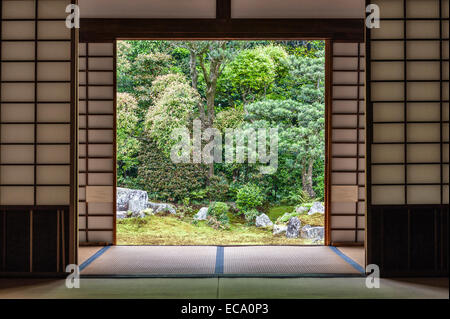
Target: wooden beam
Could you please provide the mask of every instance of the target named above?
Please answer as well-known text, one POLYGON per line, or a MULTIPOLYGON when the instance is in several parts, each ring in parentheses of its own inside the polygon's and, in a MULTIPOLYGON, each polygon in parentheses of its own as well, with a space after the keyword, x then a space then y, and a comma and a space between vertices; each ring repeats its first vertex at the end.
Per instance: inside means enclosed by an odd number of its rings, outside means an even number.
POLYGON ((364 41, 364 19, 233 19, 229 20, 221 19, 81 19, 80 42, 110 42, 117 39, 224 39, 331 39, 338 41, 360 42, 364 41))
POLYGON ((231 0, 216 0, 216 19, 223 19, 230 20, 231 18, 231 0))

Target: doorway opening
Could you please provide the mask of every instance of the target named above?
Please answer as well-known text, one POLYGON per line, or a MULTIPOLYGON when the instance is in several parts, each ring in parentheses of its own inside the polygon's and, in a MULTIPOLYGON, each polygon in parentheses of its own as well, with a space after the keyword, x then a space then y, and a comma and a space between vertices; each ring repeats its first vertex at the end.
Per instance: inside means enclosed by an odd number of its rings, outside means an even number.
POLYGON ((155 41, 117 41, 117 245, 319 245, 325 242, 325 41, 155 41))
MULTIPOLYGON (((86 92, 80 103, 85 102, 86 129, 85 153, 79 157, 86 159, 85 194, 81 193, 81 206, 87 210, 80 217, 80 242, 94 247, 80 249, 81 274, 87 276, 106 275, 181 276, 272 275, 291 276, 312 275, 363 275, 364 253, 362 247, 339 248, 327 246, 329 231, 349 231, 342 225, 331 225, 328 221, 330 177, 329 173, 330 115, 326 116, 325 100, 330 107, 331 67, 329 46, 323 63, 313 64, 325 55, 322 41, 251 41, 225 41, 232 51, 219 53, 230 54, 229 61, 219 74, 229 76, 225 81, 215 78, 215 89, 219 91, 219 102, 214 95, 212 125, 202 123, 199 105, 203 105, 204 119, 208 120, 208 80, 215 55, 206 56, 206 50, 222 41, 119 41, 112 43, 86 43, 85 84, 86 92), (307 199, 293 204, 285 201, 306 197, 304 187, 296 188, 303 192, 286 192, 296 185, 303 186, 302 170, 291 170, 297 179, 291 183, 268 183, 266 179, 276 177, 288 154, 280 154, 280 148, 286 150, 307 125, 300 125, 301 118, 295 116, 296 112, 313 110, 302 106, 302 87, 307 85, 307 99, 319 90, 323 93, 323 113, 305 114, 322 119, 324 147, 323 159, 329 168, 323 170, 323 201, 307 199), (168 164, 196 168, 187 178, 165 180, 168 164), (227 163, 227 132, 241 128, 254 129, 254 134, 245 134, 241 142, 233 134, 232 161, 227 163), (196 65, 191 62, 191 52, 186 45, 206 45, 203 69, 199 57, 194 54, 196 65), (143 167, 148 171, 139 179, 139 169, 127 164, 143 159, 154 164, 143 167), (117 194, 115 176, 110 180, 101 163, 112 159, 114 164, 111 170, 117 177, 117 194), (245 76, 251 67, 265 66, 265 77, 259 78, 260 70, 249 79, 245 76), (222 140, 222 162, 215 160, 216 140, 222 140), (196 91, 192 81, 191 66, 198 67, 196 91), (157 48, 166 47, 171 51, 143 49, 147 54, 139 55, 139 50, 152 45, 157 48), (265 163, 259 152, 260 135, 265 144, 265 163), (211 138, 200 139, 199 152, 193 152, 197 136, 207 136, 211 138), (278 142, 276 162, 271 154, 274 139, 278 142), (324 212, 311 213, 315 202, 322 205, 324 212), (142 181, 145 177, 152 182, 162 180, 148 189, 142 181), (114 132, 112 142, 104 143, 110 136, 99 134, 107 130, 114 132), (315 69, 319 74, 313 84, 307 81, 315 69), (322 226, 310 222, 314 217, 324 218, 322 226), (121 65, 115 62, 127 58, 127 53, 135 57, 121 65), (295 86, 287 86, 289 79, 302 80, 295 86), (198 176, 203 176, 202 188, 195 187, 198 176), (138 114, 140 100, 148 104, 138 114), (293 236, 286 236, 290 222, 293 229, 293 236), (295 72, 286 67, 290 63, 299 67, 295 72), (237 153, 242 150, 244 161, 239 163, 237 153), (148 71, 143 74, 132 74, 143 68, 148 71), (203 161, 210 153, 213 163, 203 161), (143 156, 147 150, 154 148, 150 156, 143 156), (283 88, 291 95, 283 99, 283 88), (173 187, 170 183, 181 183, 184 187, 173 187), (283 74, 288 78, 281 81, 277 74, 283 74), (309 229, 314 239, 305 238, 309 229), (125 148, 134 145, 140 146, 136 150, 125 148), (107 122, 113 112, 115 121, 107 122), (246 91, 238 90, 246 85, 250 88, 246 91), (207 220, 199 214, 202 208, 207 220), (141 129, 147 136, 136 134, 141 129), (209 143, 211 153, 204 150, 209 143), (164 187, 174 191, 158 191, 164 187), (322 227, 322 235, 314 232, 322 227), (278 129, 273 135, 270 130, 274 127, 278 129), (194 161, 194 154, 200 158, 199 162, 194 161), (303 65, 298 60, 311 62, 303 65), (252 149, 252 138, 257 141, 252 149), (255 214, 244 214, 252 209, 255 214), (283 59, 276 57, 281 51, 283 59), (266 129, 264 136, 259 129, 266 129), (140 125, 128 125, 134 121, 140 125), (125 57, 120 46, 124 46, 125 57), (115 246, 98 247, 111 244, 115 246)), ((355 53, 336 51, 340 59, 355 59, 355 53)), ((172 176, 179 177, 182 169, 172 169, 172 176)), ((354 65, 335 66, 340 70, 354 65)), ((294 180, 288 173, 283 178, 294 180)), ((313 190, 318 193, 317 183, 313 190)), ((348 117, 355 112, 349 110, 348 117)))

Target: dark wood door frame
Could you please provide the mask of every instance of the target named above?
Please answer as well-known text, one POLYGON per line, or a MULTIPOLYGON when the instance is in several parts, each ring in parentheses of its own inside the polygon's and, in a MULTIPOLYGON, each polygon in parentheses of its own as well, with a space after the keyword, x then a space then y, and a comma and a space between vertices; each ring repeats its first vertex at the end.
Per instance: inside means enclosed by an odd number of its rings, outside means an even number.
POLYGON ((99 19, 98 19, 81 19, 80 36, 80 42, 109 42, 119 39, 164 39, 181 40, 194 39, 198 40, 207 39, 227 39, 231 40, 260 39, 331 39, 335 41, 352 42, 364 42, 364 19, 358 19, 99 19))

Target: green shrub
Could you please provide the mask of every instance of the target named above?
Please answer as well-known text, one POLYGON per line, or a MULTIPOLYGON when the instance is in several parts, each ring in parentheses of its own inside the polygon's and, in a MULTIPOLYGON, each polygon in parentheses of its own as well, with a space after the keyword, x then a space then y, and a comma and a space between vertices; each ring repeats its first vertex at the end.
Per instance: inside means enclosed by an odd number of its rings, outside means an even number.
POLYGON ((300 214, 294 211, 295 212, 289 213, 284 214, 277 219, 276 223, 285 223, 289 221, 292 217, 298 217, 300 214))
POLYGON ((253 225, 255 224, 256 216, 257 218, 260 214, 260 212, 255 209, 252 209, 244 212, 245 217, 245 221, 246 219, 248 225, 253 225))
POLYGON ((285 198, 284 203, 291 205, 297 205, 306 203, 311 202, 311 199, 307 192, 305 191, 300 187, 299 187, 294 190, 290 191, 288 196, 285 198))
POLYGON ((255 208, 263 204, 264 199, 261 188, 255 185, 251 184, 247 184, 238 190, 237 194, 236 203, 239 210, 244 212, 255 208))
POLYGON ((229 185, 225 177, 221 175, 213 175, 209 180, 209 184, 206 190, 208 198, 213 201, 227 201, 229 198, 229 185))
POLYGON ((222 202, 214 202, 209 205, 207 216, 208 216, 208 224, 212 226, 214 227, 212 228, 228 228, 230 222, 228 216, 229 208, 227 204, 222 202))
POLYGON ((206 184, 207 174, 206 167, 202 164, 197 164, 173 163, 169 157, 159 150, 154 142, 150 141, 146 141, 142 146, 139 157, 141 163, 139 167, 139 176, 142 189, 148 192, 149 196, 152 200, 175 202, 181 202, 184 198, 188 196, 194 199, 196 198, 191 191, 204 188, 206 184))

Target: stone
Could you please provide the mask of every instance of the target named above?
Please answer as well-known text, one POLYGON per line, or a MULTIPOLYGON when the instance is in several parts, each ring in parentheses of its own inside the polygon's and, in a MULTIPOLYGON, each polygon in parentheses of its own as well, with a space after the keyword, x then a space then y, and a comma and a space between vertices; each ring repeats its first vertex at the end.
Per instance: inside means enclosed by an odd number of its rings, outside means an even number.
POLYGON ((205 220, 207 219, 208 207, 202 207, 197 213, 194 217, 195 220, 205 220))
POLYGON ((176 210, 175 206, 170 204, 164 203, 158 203, 148 202, 147 204, 147 208, 151 208, 152 209, 154 214, 161 214, 168 213, 172 215, 176 215, 176 210))
POLYGON ((289 221, 287 228, 286 235, 287 238, 298 238, 301 225, 301 221, 296 217, 292 217, 289 221))
POLYGON ((121 219, 128 218, 129 216, 128 211, 117 211, 116 216, 117 219, 121 219))
POLYGON ((323 240, 324 236, 324 228, 323 226, 319 226, 313 227, 309 225, 305 225, 301 230, 301 237, 307 239, 319 240, 323 240))
POLYGON ((320 202, 314 202, 310 209, 308 213, 308 215, 311 215, 317 213, 324 214, 325 210, 325 209, 322 203, 320 202))
POLYGON ((274 236, 282 234, 286 232, 287 230, 287 226, 283 225, 274 225, 273 228, 273 234, 274 236))
POLYGON ((263 214, 260 215, 256 217, 255 223, 256 227, 269 227, 273 225, 272 221, 270 219, 267 215, 263 213, 263 214))
POLYGON ((131 211, 134 213, 139 213, 147 208, 148 196, 146 191, 131 189, 117 187, 117 201, 116 203, 117 211, 131 211), (130 203, 131 200, 131 205, 130 203))
POLYGON ((298 206, 295 208, 295 212, 301 214, 302 214, 308 211, 308 208, 303 206, 298 206))

